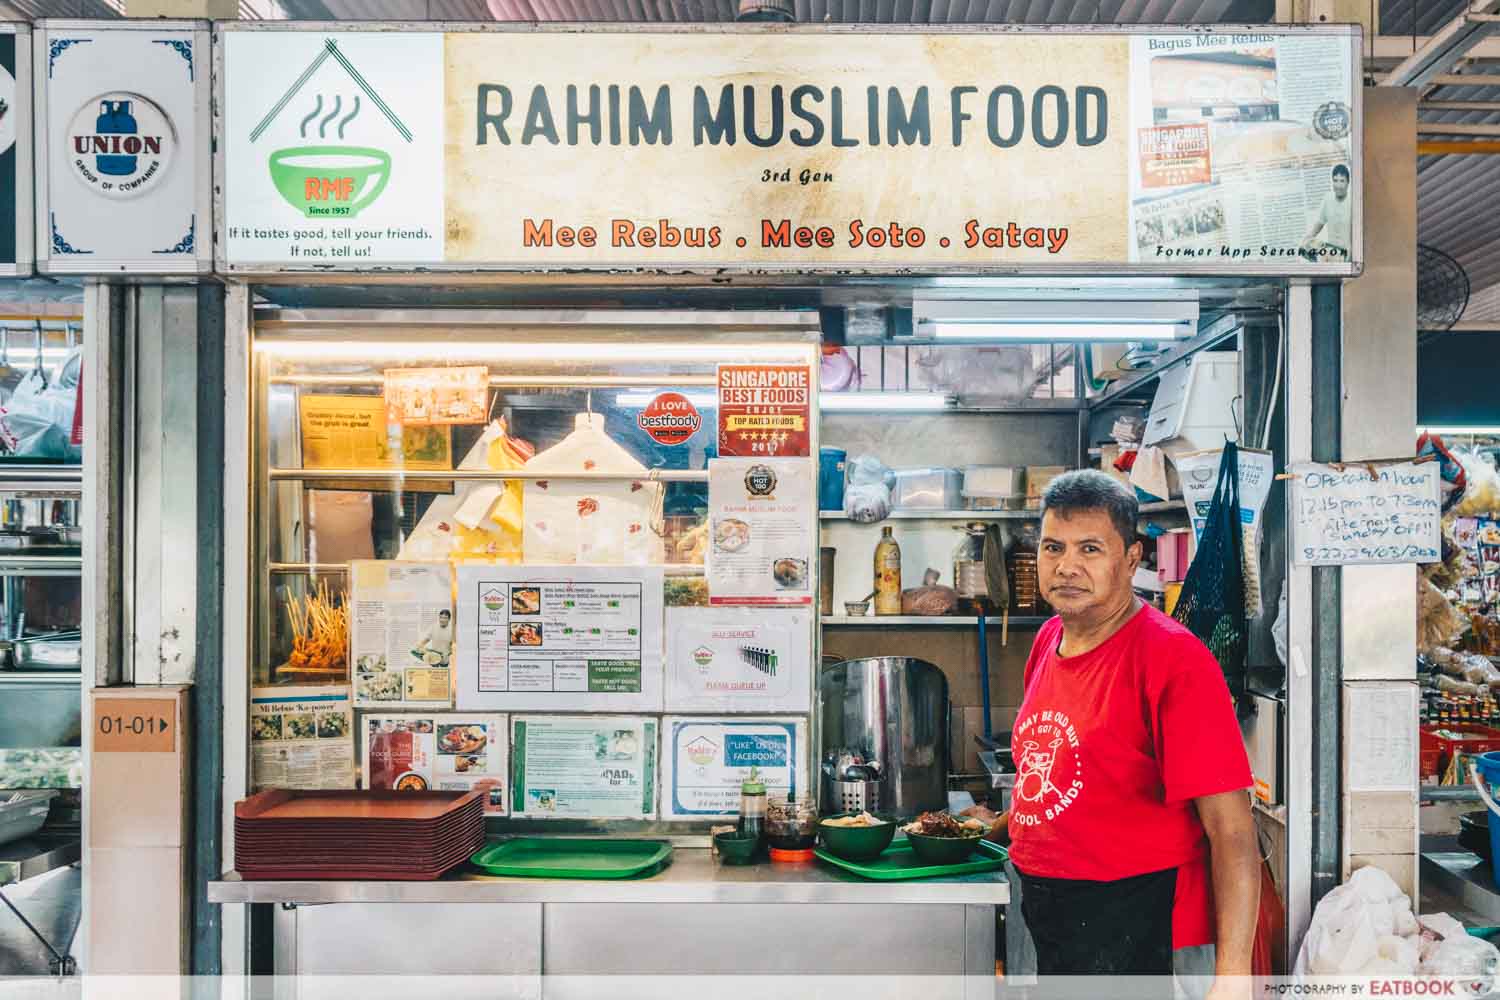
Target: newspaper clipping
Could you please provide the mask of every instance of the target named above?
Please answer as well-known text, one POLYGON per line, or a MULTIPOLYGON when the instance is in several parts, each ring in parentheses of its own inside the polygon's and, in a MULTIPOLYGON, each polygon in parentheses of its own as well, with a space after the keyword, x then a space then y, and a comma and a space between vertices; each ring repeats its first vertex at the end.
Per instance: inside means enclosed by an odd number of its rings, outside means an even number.
POLYGON ((450 566, 445 563, 370 561, 351 561, 352 601, 350 641, 355 667, 355 706, 360 708, 447 707, 452 703, 451 667, 454 633, 450 566))
POLYGON ((1194 36, 1145 36, 1132 39, 1131 134, 1136 153, 1131 159, 1131 261, 1284 265, 1293 262, 1346 264, 1357 251, 1353 233, 1357 193, 1352 188, 1352 52, 1348 38, 1323 35, 1221 34, 1194 36))
POLYGON ((353 726, 350 693, 348 686, 280 686, 252 688, 250 716, 253 784, 258 788, 299 789, 334 789, 354 787, 353 726))

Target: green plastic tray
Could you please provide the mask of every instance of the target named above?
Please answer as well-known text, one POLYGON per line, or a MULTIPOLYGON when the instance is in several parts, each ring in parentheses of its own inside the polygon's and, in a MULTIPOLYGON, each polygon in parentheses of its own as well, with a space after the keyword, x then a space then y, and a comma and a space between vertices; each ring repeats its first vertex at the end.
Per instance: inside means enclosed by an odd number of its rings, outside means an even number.
POLYGON ((908 840, 901 838, 892 843, 878 858, 870 861, 853 861, 838 857, 822 847, 816 848, 814 853, 819 859, 868 879, 894 881, 943 876, 969 875, 1002 869, 1008 857, 1007 848, 981 840, 972 860, 950 865, 929 865, 917 858, 908 840))
POLYGON ((471 863, 489 874, 545 878, 626 879, 653 872, 672 856, 672 846, 665 841, 592 838, 576 838, 528 837, 488 843, 469 858, 471 863))

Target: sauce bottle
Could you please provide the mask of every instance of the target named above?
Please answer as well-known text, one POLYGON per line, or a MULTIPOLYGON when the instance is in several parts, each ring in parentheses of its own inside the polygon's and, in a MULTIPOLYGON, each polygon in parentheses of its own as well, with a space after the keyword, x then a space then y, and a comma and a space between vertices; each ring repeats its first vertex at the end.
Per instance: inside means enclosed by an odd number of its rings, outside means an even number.
POLYGON ((874 551, 874 614, 879 615, 901 615, 901 555, 899 545, 895 540, 890 526, 883 526, 881 538, 874 551))
POLYGON ((758 773, 758 768, 752 766, 749 776, 742 782, 738 828, 740 834, 754 837, 756 841, 755 854, 759 855, 763 853, 765 847, 767 804, 766 788, 758 773))

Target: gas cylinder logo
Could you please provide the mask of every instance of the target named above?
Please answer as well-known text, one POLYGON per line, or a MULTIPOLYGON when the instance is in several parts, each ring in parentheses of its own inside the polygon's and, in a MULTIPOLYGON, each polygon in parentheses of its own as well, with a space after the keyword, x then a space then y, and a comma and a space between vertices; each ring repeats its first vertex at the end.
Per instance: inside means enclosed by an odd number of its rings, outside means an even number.
POLYGON ((86 187, 107 197, 121 199, 137 197, 157 187, 169 170, 176 147, 176 138, 168 118, 159 106, 139 93, 115 92, 102 95, 86 103, 75 115, 66 133, 67 153, 75 175, 86 187))

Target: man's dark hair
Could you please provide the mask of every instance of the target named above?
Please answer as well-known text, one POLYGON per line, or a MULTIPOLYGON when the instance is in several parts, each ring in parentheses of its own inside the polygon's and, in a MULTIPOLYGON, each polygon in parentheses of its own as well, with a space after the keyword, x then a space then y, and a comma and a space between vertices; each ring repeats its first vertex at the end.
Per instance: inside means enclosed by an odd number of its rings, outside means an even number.
POLYGON ((1342 176, 1346 180, 1351 179, 1351 172, 1347 166, 1343 164, 1338 164, 1332 168, 1331 176, 1335 178, 1342 176))
POLYGON ((1064 474, 1053 480, 1046 488, 1042 496, 1041 510, 1043 514, 1052 511, 1065 518, 1075 513, 1097 511, 1107 514, 1127 548, 1136 541, 1139 504, 1133 492, 1111 476, 1096 470, 1076 470, 1064 474))

